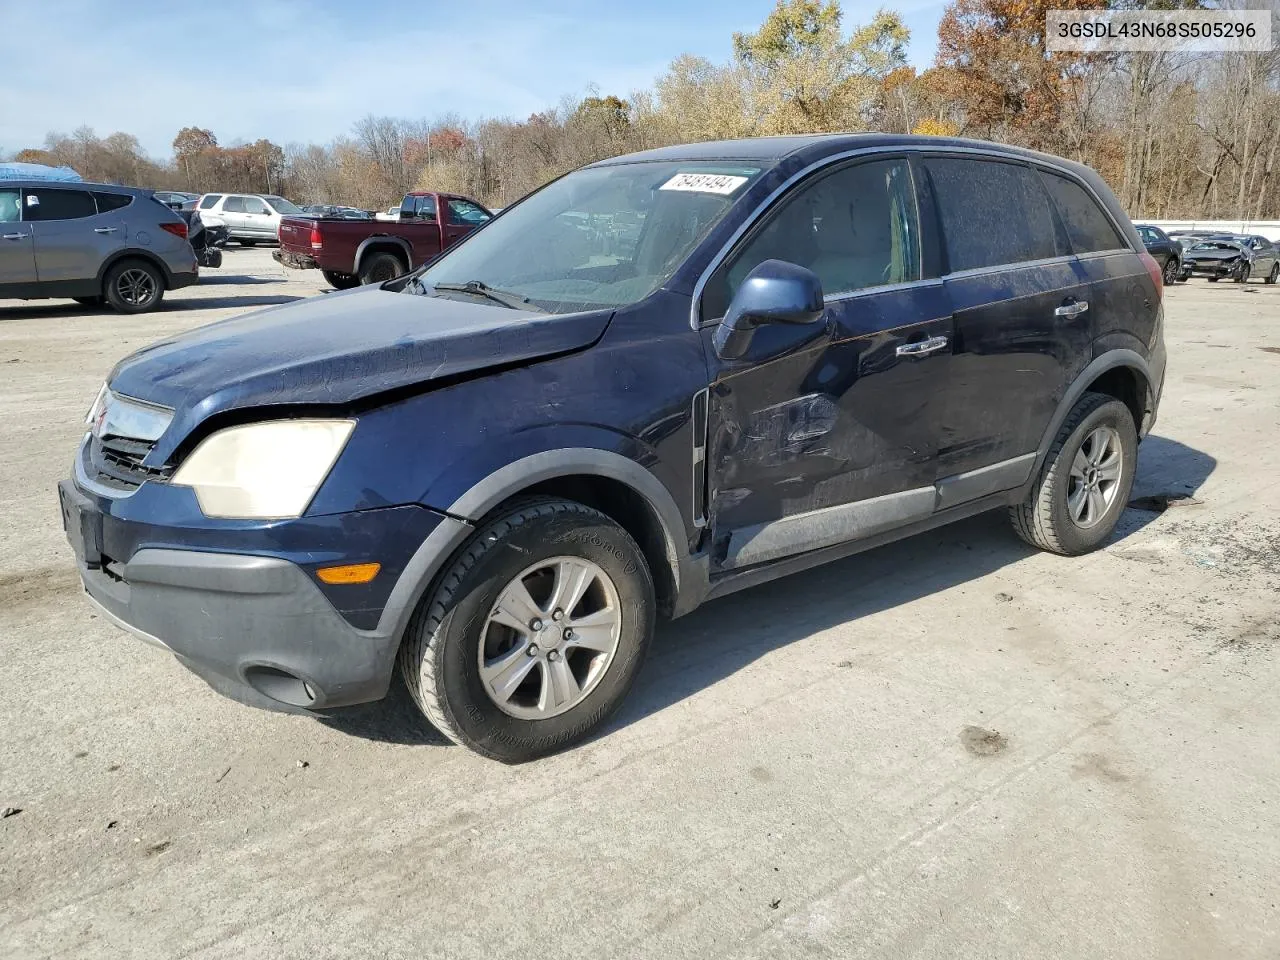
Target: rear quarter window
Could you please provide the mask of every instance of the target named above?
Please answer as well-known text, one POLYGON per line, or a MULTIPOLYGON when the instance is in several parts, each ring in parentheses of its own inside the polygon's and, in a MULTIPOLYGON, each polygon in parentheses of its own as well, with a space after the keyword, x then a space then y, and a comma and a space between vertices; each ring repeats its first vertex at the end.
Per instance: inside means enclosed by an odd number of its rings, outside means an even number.
POLYGON ((1123 249, 1128 247, 1114 226, 1098 204, 1084 188, 1074 181, 1041 169, 1041 177, 1053 199, 1067 231, 1073 250, 1077 254, 1123 249))
POLYGON ((132 195, 96 192, 93 195, 99 213, 105 213, 124 208, 132 203, 133 199, 132 195))
POLYGON ((1048 197, 1033 170, 1019 163, 993 160, 931 156, 926 160, 947 252, 949 268, 952 272, 1014 264, 1065 255, 1068 251, 1060 232, 1048 197))
POLYGON ((222 199, 222 195, 214 194, 203 197, 199 203, 199 209, 211 209, 222 199))

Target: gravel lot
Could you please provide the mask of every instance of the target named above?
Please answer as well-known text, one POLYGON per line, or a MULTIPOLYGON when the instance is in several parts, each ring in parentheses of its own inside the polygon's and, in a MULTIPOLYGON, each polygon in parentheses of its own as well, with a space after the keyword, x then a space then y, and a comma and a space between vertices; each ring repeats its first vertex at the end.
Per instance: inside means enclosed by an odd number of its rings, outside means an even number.
POLYGON ((116 359, 152 340, 255 307, 318 293, 319 275, 281 270, 264 249, 232 250, 199 286, 171 294, 161 312, 131 319, 62 302, 0 303, 0 804, 21 811, 0 821, 0 957, 45 957, 684 957, 1243 958, 1280 956, 1280 643, 1280 286, 1192 283, 1167 291, 1169 376, 1158 428, 1142 448, 1136 496, 1193 494, 1202 504, 1128 511, 1115 541, 1098 554, 1071 560, 1033 553, 993 514, 719 601, 665 628, 627 706, 603 736, 575 752, 508 769, 440 742, 395 687, 391 700, 324 721, 258 712, 217 696, 173 660, 106 625, 81 598, 53 487, 68 470, 87 406, 116 359))

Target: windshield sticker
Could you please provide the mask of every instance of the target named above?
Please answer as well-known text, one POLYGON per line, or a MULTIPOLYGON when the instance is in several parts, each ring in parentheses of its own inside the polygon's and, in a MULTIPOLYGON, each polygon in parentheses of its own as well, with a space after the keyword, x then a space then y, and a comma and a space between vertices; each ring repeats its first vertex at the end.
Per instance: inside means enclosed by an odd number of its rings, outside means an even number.
POLYGON ((728 175, 691 173, 677 173, 658 189, 666 190, 709 193, 721 195, 730 195, 747 182, 748 177, 728 175))

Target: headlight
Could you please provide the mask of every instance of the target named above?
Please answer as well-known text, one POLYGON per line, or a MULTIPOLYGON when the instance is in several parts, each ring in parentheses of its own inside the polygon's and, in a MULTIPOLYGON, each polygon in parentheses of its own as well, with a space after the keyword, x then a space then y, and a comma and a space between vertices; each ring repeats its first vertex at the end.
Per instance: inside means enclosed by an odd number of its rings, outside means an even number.
POLYGON ((354 420, 287 420, 245 425, 222 430, 203 440, 179 467, 171 483, 193 487, 203 513, 211 517, 249 519, 291 518, 300 516, 327 475, 355 427, 354 420))
POLYGON ((104 382, 99 391, 85 418, 86 425, 92 426, 102 411, 105 406, 107 397, 109 393, 107 384, 104 382))

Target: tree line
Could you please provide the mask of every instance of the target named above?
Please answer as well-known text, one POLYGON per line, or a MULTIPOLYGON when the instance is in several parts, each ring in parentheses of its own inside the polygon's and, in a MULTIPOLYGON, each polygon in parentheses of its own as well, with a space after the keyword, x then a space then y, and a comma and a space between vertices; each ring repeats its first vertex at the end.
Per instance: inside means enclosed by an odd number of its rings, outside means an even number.
POLYGON ((14 159, 69 165, 87 179, 172 189, 282 193, 301 203, 341 203, 379 210, 415 188, 460 192, 500 207, 570 169, 608 156, 683 142, 774 134, 870 130, 973 137, 1021 145, 1068 157, 1097 168, 1135 218, 1280 218, 1280 196, 1274 188, 1280 137, 1280 53, 1218 53, 1047 54, 1044 15, 1050 9, 1203 8, 1203 0, 952 0, 939 25, 935 63, 921 72, 907 65, 908 30, 897 13, 882 8, 870 22, 846 28, 839 0, 780 0, 756 32, 734 35, 732 56, 722 64, 688 54, 675 59, 649 90, 568 99, 525 120, 440 117, 433 120, 367 116, 331 143, 278 145, 268 140, 223 147, 212 131, 190 126, 176 134, 171 161, 154 160, 125 132, 99 138, 89 129, 48 136, 42 147, 18 151, 14 159))

